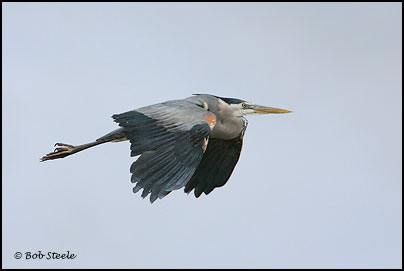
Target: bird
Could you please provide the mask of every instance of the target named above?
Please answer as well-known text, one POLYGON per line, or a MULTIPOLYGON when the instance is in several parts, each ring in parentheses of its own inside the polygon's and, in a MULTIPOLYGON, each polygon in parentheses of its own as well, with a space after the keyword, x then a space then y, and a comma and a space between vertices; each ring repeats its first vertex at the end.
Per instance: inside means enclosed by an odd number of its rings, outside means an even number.
POLYGON ((273 107, 258 105, 241 99, 221 97, 209 94, 193 94, 193 96, 177 100, 172 100, 147 106, 112 116, 113 119, 120 127, 90 143, 75 146, 56 142, 54 151, 42 157, 40 162, 63 158, 95 146, 109 142, 118 142, 130 140, 130 157, 140 156, 130 166, 131 181, 134 185, 132 192, 136 193, 142 189, 141 197, 144 198, 150 195, 149 199, 152 204, 156 199, 161 199, 173 191, 183 188, 188 195, 193 189, 195 197, 199 198, 202 193, 207 195, 217 188, 225 185, 230 177, 239 159, 248 122, 245 116, 260 114, 276 114, 291 113, 292 111, 273 107))

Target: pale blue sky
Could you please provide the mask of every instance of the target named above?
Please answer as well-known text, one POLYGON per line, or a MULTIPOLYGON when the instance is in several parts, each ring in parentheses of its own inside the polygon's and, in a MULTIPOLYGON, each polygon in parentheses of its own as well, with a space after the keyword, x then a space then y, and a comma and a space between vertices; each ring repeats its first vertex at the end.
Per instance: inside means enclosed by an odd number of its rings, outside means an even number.
POLYGON ((402 268, 402 3, 302 3, 151 3, 35 3, 3 3, 2 84, 3 141, 2 228, 3 268, 96 268, 105 267, 128 268, 402 268), (129 157, 129 142, 102 145, 62 160, 40 163, 39 158, 52 150, 55 142, 79 144, 91 141, 116 128, 111 115, 154 103, 188 97, 193 93, 209 93, 292 110, 293 114, 250 117, 240 161, 226 186, 198 199, 179 190, 152 204, 132 192, 129 168, 134 159, 129 157), (15 260, 14 252, 62 252, 69 250, 78 255, 74 260, 15 260))

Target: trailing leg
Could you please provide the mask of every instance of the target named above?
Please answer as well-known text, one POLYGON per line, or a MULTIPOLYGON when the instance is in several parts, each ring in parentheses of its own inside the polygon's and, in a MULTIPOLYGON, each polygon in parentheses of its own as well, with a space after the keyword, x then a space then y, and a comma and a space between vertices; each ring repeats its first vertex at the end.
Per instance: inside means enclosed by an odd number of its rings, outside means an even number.
POLYGON ((59 147, 55 148, 54 152, 48 154, 42 157, 40 161, 42 162, 44 161, 62 158, 76 153, 91 147, 104 143, 109 142, 107 141, 97 141, 85 144, 76 146, 71 145, 62 143, 57 143, 53 146, 57 146, 59 147))

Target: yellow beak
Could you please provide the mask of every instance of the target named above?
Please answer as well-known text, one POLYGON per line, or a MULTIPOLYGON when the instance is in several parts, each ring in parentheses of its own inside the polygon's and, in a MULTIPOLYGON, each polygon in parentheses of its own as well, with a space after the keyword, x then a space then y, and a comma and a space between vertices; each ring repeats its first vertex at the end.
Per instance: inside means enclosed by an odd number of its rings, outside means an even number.
POLYGON ((277 108, 264 106, 256 105, 254 105, 253 109, 255 113, 262 114, 280 114, 289 113, 294 112, 289 110, 277 108))

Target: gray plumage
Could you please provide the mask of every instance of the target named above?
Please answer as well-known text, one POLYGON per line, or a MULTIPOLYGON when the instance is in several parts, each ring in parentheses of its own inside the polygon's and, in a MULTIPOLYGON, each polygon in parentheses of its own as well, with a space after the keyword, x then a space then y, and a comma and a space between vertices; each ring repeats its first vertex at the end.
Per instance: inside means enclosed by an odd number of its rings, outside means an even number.
POLYGON ((108 142, 130 141, 131 156, 141 156, 130 166, 131 180, 135 185, 133 189, 135 193, 143 189, 141 196, 144 198, 150 194, 150 201, 154 202, 157 198, 163 198, 172 191, 185 187, 185 192, 189 193, 193 190, 197 198, 203 193, 208 194, 217 187, 223 186, 229 178, 239 158, 242 147, 243 138, 247 125, 244 115, 262 113, 287 113, 291 111, 255 105, 242 100, 231 98, 225 98, 204 94, 199 94, 182 100, 174 100, 139 108, 135 110, 111 116, 120 127, 91 143, 75 146, 60 143, 56 143, 57 147, 54 152, 42 157, 41 161, 63 158, 72 154, 97 145, 108 142))

